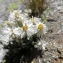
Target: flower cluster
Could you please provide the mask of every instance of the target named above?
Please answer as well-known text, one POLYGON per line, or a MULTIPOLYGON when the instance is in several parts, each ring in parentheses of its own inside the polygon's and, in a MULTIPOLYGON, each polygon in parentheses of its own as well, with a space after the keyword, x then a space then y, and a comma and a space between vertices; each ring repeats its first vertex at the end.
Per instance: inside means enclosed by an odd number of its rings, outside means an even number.
MULTIPOLYGON (((15 11, 11 11, 9 16, 8 21, 6 21, 5 25, 4 23, 5 27, 0 31, 2 31, 4 36, 3 37, 2 36, 0 40, 1 40, 3 44, 7 45, 3 47, 7 49, 9 49, 8 55, 6 57, 5 55, 7 61, 8 59, 7 58, 10 58, 12 59, 12 58, 13 56, 13 61, 14 61, 14 57, 17 57, 14 55, 19 54, 20 60, 23 61, 22 55, 24 57, 27 57, 25 55, 26 53, 28 57, 28 53, 34 53, 33 52, 35 48, 38 48, 44 50, 45 50, 45 48, 47 44, 44 40, 41 39, 41 36, 42 38, 44 34, 47 33, 47 28, 45 24, 41 21, 41 18, 33 17, 34 16, 30 17, 29 16, 28 14, 32 11, 30 10, 23 10, 25 11, 17 10, 13 10, 15 11), (23 54, 24 49, 27 53, 24 52, 23 54), (20 55, 20 52, 22 53, 20 55), (18 49, 18 53, 17 51, 18 49), (21 57, 20 58, 20 56, 21 55, 21 57), (29 49, 29 52, 28 51, 29 49), (11 54, 13 55, 10 55, 11 54)), ((10 60, 7 62, 12 63, 12 60, 9 59, 10 60)))
POLYGON ((8 35, 6 36, 8 41, 7 42, 11 41, 10 40, 11 38, 11 40, 16 37, 17 38, 21 38, 21 39, 25 37, 25 35, 27 35, 27 39, 28 39, 34 35, 35 34, 38 36, 36 37, 41 37, 42 35, 46 33, 47 29, 46 25, 42 23, 40 18, 34 17, 32 15, 32 18, 28 17, 28 15, 25 11, 23 12, 20 10, 14 10, 16 11, 11 11, 10 14, 9 18, 5 25, 6 25, 5 29, 3 30, 4 32, 4 34, 8 35))

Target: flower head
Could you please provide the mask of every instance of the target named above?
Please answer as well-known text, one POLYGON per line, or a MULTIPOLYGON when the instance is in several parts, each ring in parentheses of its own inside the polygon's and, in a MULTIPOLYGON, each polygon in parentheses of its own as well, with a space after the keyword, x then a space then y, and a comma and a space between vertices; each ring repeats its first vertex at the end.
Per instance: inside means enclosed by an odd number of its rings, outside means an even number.
POLYGON ((9 19, 7 20, 11 21, 15 21, 16 18, 20 18, 20 15, 22 11, 20 10, 13 10, 15 11, 11 11, 10 14, 9 19))
POLYGON ((42 30, 44 28, 43 24, 39 24, 38 27, 39 30, 42 30))
POLYGON ((30 24, 24 24, 26 25, 22 27, 24 33, 25 32, 26 33, 28 38, 29 38, 33 35, 37 33, 36 25, 33 25, 32 23, 30 24))
POLYGON ((46 33, 47 33, 47 29, 46 25, 42 23, 38 23, 37 26, 38 31, 37 34, 38 38, 39 37, 46 33))
POLYGON ((8 21, 5 23, 9 26, 11 26, 11 25, 10 21, 8 21))
POLYGON ((33 17, 33 15, 31 19, 30 17, 30 21, 35 25, 39 23, 40 21, 41 23, 41 18, 33 17))
POLYGON ((31 9, 25 9, 24 11, 27 13, 31 13, 32 12, 31 9))
POLYGON ((49 43, 41 39, 37 41, 39 42, 34 46, 39 49, 45 50, 46 46, 46 45, 49 43))
POLYGON ((26 25, 22 27, 24 32, 25 31, 28 29, 28 26, 26 25))
POLYGON ((23 30, 21 29, 23 28, 18 27, 13 30, 13 31, 16 37, 19 38, 17 37, 23 38, 24 34, 23 30))

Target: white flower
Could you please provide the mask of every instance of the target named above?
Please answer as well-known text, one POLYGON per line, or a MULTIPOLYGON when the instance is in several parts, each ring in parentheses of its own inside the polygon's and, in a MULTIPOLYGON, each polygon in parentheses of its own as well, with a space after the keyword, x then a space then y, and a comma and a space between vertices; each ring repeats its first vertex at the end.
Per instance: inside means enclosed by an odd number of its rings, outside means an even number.
POLYGON ((9 41, 10 40, 9 35, 2 35, 0 39, 1 42, 2 40, 2 43, 8 45, 9 41))
POLYGON ((10 28, 14 27, 15 23, 11 21, 6 21, 5 26, 10 27, 10 28))
POLYGON ((13 31, 16 37, 20 37, 23 38, 25 32, 23 32, 22 28, 18 27, 19 28, 15 28, 13 31))
POLYGON ((24 21, 29 18, 27 18, 28 14, 24 13, 21 13, 20 15, 20 19, 24 21))
POLYGON ((45 50, 46 46, 48 43, 45 41, 41 39, 40 39, 36 45, 35 46, 35 47, 40 49, 45 50))
POLYGON ((26 20, 22 22, 23 26, 26 24, 29 25, 33 23, 31 21, 27 19, 28 20, 26 20))
POLYGON ((30 20, 34 25, 39 23, 40 21, 41 23, 41 18, 33 17, 33 15, 31 19, 30 17, 30 20))
POLYGON ((3 42, 7 42, 12 41, 13 36, 14 38, 13 30, 10 28, 6 28, 1 31, 3 31, 3 35, 2 40, 3 42))
POLYGON ((24 21, 28 19, 28 14, 23 12, 20 10, 15 10, 12 12, 10 12, 10 15, 8 20, 11 21, 24 21))
POLYGON ((5 56, 7 51, 5 49, 1 48, 0 51, 0 63, 3 61, 4 56, 5 56))
POLYGON ((20 28, 21 27, 16 28, 13 30, 14 34, 18 37, 19 35, 22 39, 26 34, 28 39, 29 38, 36 33, 37 33, 37 30, 35 25, 31 24, 26 24, 22 26, 24 27, 20 28))
POLYGON ((19 18, 20 14, 22 11, 20 10, 13 10, 15 11, 11 11, 10 14, 9 19, 7 20, 11 21, 15 21, 15 18, 19 18))
POLYGON ((27 13, 31 13, 32 12, 31 9, 25 9, 24 11, 27 13))
POLYGON ((24 30, 22 31, 26 33, 28 38, 29 38, 33 35, 37 33, 37 30, 35 25, 31 24, 26 24, 21 28, 24 30))
POLYGON ((4 28, 6 29, 2 30, 4 35, 5 34, 6 34, 10 36, 13 34, 13 29, 9 28, 4 28))
POLYGON ((37 31, 38 29, 37 36, 39 37, 46 33, 47 33, 47 29, 46 25, 42 23, 38 23, 37 26, 37 31))

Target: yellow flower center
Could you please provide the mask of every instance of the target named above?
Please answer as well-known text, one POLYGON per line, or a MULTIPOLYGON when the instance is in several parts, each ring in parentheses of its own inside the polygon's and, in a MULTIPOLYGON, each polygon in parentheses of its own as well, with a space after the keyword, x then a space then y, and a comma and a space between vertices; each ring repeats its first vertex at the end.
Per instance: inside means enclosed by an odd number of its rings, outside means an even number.
POLYGON ((44 28, 43 24, 39 24, 38 29, 42 30, 44 28))
POLYGON ((5 23, 8 25, 9 27, 11 24, 9 21, 5 23))
POLYGON ((28 26, 26 25, 24 26, 23 27, 23 31, 26 31, 28 28, 28 26))
POLYGON ((10 31, 13 32, 12 28, 10 31))
POLYGON ((15 17, 19 17, 19 13, 17 12, 15 12, 15 17))

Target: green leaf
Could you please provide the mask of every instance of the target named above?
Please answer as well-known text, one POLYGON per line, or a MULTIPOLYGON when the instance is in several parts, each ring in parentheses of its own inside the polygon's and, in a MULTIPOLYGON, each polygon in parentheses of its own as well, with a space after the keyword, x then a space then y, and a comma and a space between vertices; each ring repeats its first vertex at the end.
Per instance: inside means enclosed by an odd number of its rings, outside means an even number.
POLYGON ((2 63, 5 63, 6 61, 7 60, 3 60, 2 63))
POLYGON ((21 21, 16 21, 16 25, 20 27, 24 26, 23 25, 21 21))
POLYGON ((3 25, 0 25, 0 31, 3 27, 3 25))
POLYGON ((52 12, 53 10, 54 9, 50 9, 49 12, 52 12))
POLYGON ((3 1, 1 0, 0 0, 1 3, 3 1))
POLYGON ((19 0, 18 3, 18 4, 22 2, 22 0, 19 0))
POLYGON ((43 19, 45 19, 45 15, 43 13, 42 18, 43 19))
POLYGON ((47 20, 44 20, 43 23, 47 22, 47 20))
POLYGON ((18 8, 17 4, 16 3, 12 3, 9 7, 8 9, 10 10, 14 10, 18 8))
POLYGON ((22 2, 22 0, 18 0, 21 2, 22 2))

